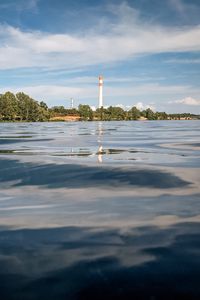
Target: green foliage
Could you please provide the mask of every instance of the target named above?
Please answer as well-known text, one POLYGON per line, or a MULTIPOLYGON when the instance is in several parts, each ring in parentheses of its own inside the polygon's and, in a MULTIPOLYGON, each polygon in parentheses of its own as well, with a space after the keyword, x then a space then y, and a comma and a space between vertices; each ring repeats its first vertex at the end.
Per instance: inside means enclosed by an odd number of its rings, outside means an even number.
POLYGON ((128 119, 131 120, 138 120, 140 118, 141 114, 141 113, 136 107, 132 107, 128 112, 128 119))
POLYGON ((109 114, 111 119, 114 120, 124 120, 125 118, 125 111, 120 107, 115 107, 109 106, 107 110, 109 114))
POLYGON ((78 108, 79 116, 80 114, 81 119, 86 121, 87 120, 93 120, 93 112, 89 105, 82 105, 80 104, 78 108))
POLYGON ((142 117, 151 120, 166 120, 170 119, 174 120, 187 119, 200 119, 200 116, 188 113, 176 114, 167 114, 164 112, 154 112, 149 108, 145 110, 141 111, 134 106, 128 111, 123 110, 121 107, 115 107, 111 106, 107 108, 97 108, 96 111, 92 111, 91 107, 88 105, 79 105, 78 109, 73 108, 67 109, 63 106, 56 106, 49 109, 46 103, 42 101, 39 103, 33 99, 29 96, 21 92, 15 95, 11 92, 7 92, 0 95, 0 121, 24 121, 29 122, 44 121, 48 121, 51 117, 74 116, 79 116, 82 120, 86 121, 97 120, 107 121, 130 120, 138 120, 142 117))
POLYGON ((101 108, 97 108, 95 112, 94 113, 94 118, 97 120, 105 120, 105 119, 104 115, 107 110, 102 107, 101 108))
POLYGON ((33 122, 38 121, 45 121, 49 120, 49 114, 47 105, 43 102, 42 101, 39 105, 38 102, 31 98, 27 95, 23 93, 17 93, 16 96, 13 93, 7 92, 6 93, 0 96, 0 119, 4 121, 29 121, 33 122))
POLYGON ((126 118, 126 113, 122 108, 118 107, 113 107, 111 106, 107 108, 108 109, 102 107, 97 109, 94 115, 97 120, 109 121, 114 120, 125 120, 126 118))
POLYGON ((14 94, 10 92, 6 92, 5 94, 1 95, 0 100, 0 116, 1 120, 6 120, 11 121, 15 120, 16 116, 17 116, 18 110, 17 102, 16 98, 14 94))
POLYGON ((42 101, 41 101, 39 105, 40 105, 40 107, 47 111, 48 109, 48 107, 46 103, 42 101))
POLYGON ((66 109, 66 115, 73 116, 79 116, 79 112, 76 108, 72 108, 70 109, 66 109))
POLYGON ((56 116, 54 115, 58 116, 56 115, 62 116, 66 115, 66 108, 65 110, 64 106, 55 106, 51 108, 50 111, 52 116, 56 116))
POLYGON ((167 120, 168 119, 168 115, 164 112, 156 112, 156 118, 159 120, 167 120))
POLYGON ((182 113, 180 114, 170 114, 168 115, 168 119, 173 119, 177 120, 184 119, 200 119, 200 115, 197 115, 189 113, 182 113))
POLYGON ((80 115, 78 110, 76 108, 72 108, 68 109, 64 108, 64 106, 55 106, 51 108, 50 107, 49 111, 51 115, 51 117, 66 116, 78 116, 80 115))
POLYGON ((146 110, 146 118, 149 120, 156 120, 157 118, 156 114, 149 108, 146 110))

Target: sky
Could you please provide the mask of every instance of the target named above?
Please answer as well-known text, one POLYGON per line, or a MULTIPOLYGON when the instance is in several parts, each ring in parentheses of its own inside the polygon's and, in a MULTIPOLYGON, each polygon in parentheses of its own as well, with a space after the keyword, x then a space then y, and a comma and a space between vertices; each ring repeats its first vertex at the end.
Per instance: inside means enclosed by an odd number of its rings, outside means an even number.
POLYGON ((98 107, 98 75, 104 75, 104 86, 103 93, 105 106, 121 106, 126 109, 135 105, 140 109, 151 108, 158 111, 165 111, 169 113, 183 112, 200 113, 200 0, 194 0, 71 0, 0 0, 0 94, 6 91, 17 92, 22 91, 39 101, 44 101, 50 106, 63 105, 68 108, 72 97, 76 106, 80 104, 87 104, 98 107))

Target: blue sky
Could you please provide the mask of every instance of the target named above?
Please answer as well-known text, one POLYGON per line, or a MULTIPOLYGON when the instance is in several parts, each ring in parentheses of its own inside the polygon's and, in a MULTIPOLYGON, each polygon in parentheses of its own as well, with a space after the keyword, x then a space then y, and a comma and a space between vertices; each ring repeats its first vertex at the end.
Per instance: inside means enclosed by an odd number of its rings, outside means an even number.
POLYGON ((140 109, 151 107, 159 111, 174 112, 187 112, 200 113, 200 0, 138 0, 126 1, 114 0, 110 1, 82 0, 0 0, 0 89, 1 93, 9 90, 14 92, 23 91, 39 101, 44 100, 49 106, 60 105, 69 106, 71 97, 75 98, 75 104, 86 103, 97 107, 98 97, 98 75, 102 74, 104 78, 104 102, 105 106, 114 105, 120 105, 126 107, 137 105, 140 109))

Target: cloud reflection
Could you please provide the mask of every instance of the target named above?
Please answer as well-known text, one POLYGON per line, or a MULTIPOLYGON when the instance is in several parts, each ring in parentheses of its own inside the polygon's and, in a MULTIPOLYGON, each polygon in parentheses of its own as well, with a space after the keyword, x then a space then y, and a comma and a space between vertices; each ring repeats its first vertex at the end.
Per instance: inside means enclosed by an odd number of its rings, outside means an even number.
POLYGON ((122 232, 116 228, 111 229, 105 228, 87 228, 73 227, 32 230, 0 230, 0 260, 1 264, 0 279, 1 283, 0 292, 5 299, 114 299, 151 299, 152 295, 156 299, 198 299, 200 292, 199 282, 200 270, 199 250, 200 246, 200 223, 183 223, 164 229, 153 227, 130 228, 122 232))
POLYGON ((39 164, 21 162, 17 160, 13 160, 1 159, 0 162, 1 167, 0 174, 0 183, 4 183, 4 187, 10 184, 14 186, 24 186, 28 185, 45 186, 49 188, 60 188, 64 187, 69 188, 94 187, 101 186, 105 188, 113 187, 118 188, 120 184, 120 188, 128 186, 135 186, 161 189, 170 188, 179 188, 188 186, 190 183, 173 174, 172 173, 160 170, 138 169, 131 167, 116 167, 102 166, 101 168, 98 166, 91 166, 75 164, 39 164), (10 171, 12 168, 13 172, 10 171))

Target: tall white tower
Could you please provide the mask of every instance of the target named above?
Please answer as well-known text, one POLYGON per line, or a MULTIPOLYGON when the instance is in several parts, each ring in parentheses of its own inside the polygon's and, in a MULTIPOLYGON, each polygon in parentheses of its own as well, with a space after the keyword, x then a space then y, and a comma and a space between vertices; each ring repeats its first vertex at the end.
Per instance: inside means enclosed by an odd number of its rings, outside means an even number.
POLYGON ((100 75, 99 78, 99 108, 103 107, 103 76, 100 75))

